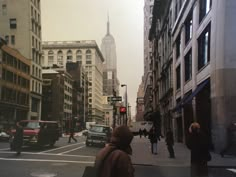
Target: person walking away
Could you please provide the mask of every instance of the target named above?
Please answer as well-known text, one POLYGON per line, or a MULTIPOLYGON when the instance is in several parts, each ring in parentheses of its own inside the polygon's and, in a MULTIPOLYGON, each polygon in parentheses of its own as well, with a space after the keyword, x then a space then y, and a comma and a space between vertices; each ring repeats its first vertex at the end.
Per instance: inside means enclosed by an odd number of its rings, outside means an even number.
POLYGON ((142 133, 143 133, 141 129, 139 129, 139 135, 141 139, 142 137, 142 133))
POLYGON ((157 132, 155 128, 156 127, 152 127, 150 130, 149 134, 149 138, 151 145, 151 153, 155 155, 157 155, 157 143, 158 139, 157 132))
POLYGON ((69 138, 68 143, 71 143, 71 139, 72 139, 76 142, 78 141, 76 140, 78 139, 74 138, 74 127, 71 127, 70 130, 70 134, 69 138))
POLYGON ((147 131, 146 128, 144 128, 143 132, 145 139, 147 135, 147 131))
POLYGON ((110 143, 105 146, 104 148, 99 151, 97 155, 95 160, 96 176, 99 177, 134 177, 134 169, 132 165, 130 156, 128 155, 132 155, 132 149, 130 145, 133 138, 133 134, 132 133, 127 126, 123 125, 116 128, 114 130, 112 134, 110 143))
POLYGON ((173 133, 171 130, 172 129, 169 129, 166 134, 166 141, 165 139, 167 147, 167 148, 169 152, 169 158, 175 158, 174 147, 173 149, 174 144, 174 140, 173 133))
POLYGON ((16 125, 16 130, 13 141, 14 146, 16 153, 16 155, 20 155, 21 153, 23 142, 23 129, 19 122, 17 122, 16 125))
POLYGON ((207 136, 200 128, 200 127, 199 123, 195 122, 191 124, 189 128, 189 135, 186 145, 187 143, 187 147, 191 150, 191 177, 207 177, 208 175, 208 171, 207 162, 211 160, 211 156, 209 152, 210 143, 209 142, 207 136))

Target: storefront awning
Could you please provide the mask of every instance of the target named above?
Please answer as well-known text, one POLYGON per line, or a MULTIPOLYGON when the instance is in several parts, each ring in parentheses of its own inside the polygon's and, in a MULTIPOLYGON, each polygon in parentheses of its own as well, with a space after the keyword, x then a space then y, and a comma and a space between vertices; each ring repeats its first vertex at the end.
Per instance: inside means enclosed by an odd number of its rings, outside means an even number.
POLYGON ((196 89, 189 95, 185 96, 176 106, 172 111, 174 112, 178 111, 176 112, 180 111, 183 106, 191 101, 192 101, 192 100, 207 84, 211 81, 208 79, 202 82, 202 83, 198 85, 196 89))

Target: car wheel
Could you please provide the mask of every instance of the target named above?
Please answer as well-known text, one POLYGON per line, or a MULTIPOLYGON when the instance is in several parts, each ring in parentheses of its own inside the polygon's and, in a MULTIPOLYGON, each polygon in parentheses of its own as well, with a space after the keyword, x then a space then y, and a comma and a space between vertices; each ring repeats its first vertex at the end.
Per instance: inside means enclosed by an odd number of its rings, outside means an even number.
POLYGON ((50 144, 50 147, 53 147, 55 145, 56 141, 51 141, 53 142, 50 142, 49 146, 50 144))

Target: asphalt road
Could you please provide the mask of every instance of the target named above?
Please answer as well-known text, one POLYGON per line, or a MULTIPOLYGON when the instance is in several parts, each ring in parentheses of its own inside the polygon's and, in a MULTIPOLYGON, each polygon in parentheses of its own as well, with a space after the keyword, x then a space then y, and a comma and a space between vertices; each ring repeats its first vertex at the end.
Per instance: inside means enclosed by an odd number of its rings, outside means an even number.
MULTIPOLYGON (((43 149, 23 147, 22 155, 18 156, 15 155, 15 152, 10 151, 8 143, 0 142, 0 177, 83 177, 85 166, 92 166, 97 152, 102 148, 98 147, 85 147, 85 137, 76 137, 79 142, 67 144, 68 138, 62 138, 57 142, 53 148, 47 147, 43 149)), ((190 171, 189 167, 181 167, 161 166, 163 167, 140 165, 135 165, 135 177, 189 177, 190 171)), ((213 168, 208 170, 210 171, 209 177, 235 177, 236 173, 230 169, 222 168, 213 168)))

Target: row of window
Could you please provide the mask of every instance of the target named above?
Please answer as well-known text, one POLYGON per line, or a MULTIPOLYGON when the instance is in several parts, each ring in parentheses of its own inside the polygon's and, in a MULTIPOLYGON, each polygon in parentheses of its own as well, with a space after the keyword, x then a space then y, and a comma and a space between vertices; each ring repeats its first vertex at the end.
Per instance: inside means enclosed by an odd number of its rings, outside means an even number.
MULTIPOLYGON (((49 51, 48 54, 48 65, 50 66, 54 64, 54 53, 53 51, 49 51)), ((63 55, 62 51, 58 51, 57 56, 57 64, 63 65, 63 55)), ((92 61, 89 61, 92 59, 92 55, 89 53, 92 51, 88 50, 85 52, 87 53, 86 56, 86 60, 89 60, 85 62, 87 63, 85 64, 92 64, 92 61)), ((72 62, 73 60, 72 52, 70 49, 67 53, 67 54, 66 58, 67 62, 72 62)), ((82 57, 81 52, 79 49, 76 54, 76 61, 79 61, 81 65, 82 63, 82 57)))
POLYGON ((64 89, 66 89, 64 90, 72 94, 72 88, 69 87, 65 85, 64 89))
POLYGON ((32 46, 35 47, 39 52, 41 48, 41 45, 40 40, 39 40, 35 37, 32 35, 32 46))
POLYGON ((41 65, 41 60, 39 52, 40 51, 36 51, 33 47, 32 52, 32 61, 39 65, 41 65))
POLYGON ((65 103, 64 104, 64 109, 71 110, 72 110, 72 105, 65 103))
POLYGON ((6 43, 8 44, 15 45, 16 41, 15 40, 15 35, 9 35, 11 36, 7 35, 6 34, 5 39, 6 43))
POLYGON ((1 98, 2 101, 10 102, 11 103, 15 103, 27 106, 29 105, 29 94, 24 93, 19 91, 14 90, 10 88, 4 87, 2 87, 1 98))
POLYGON ((36 8, 40 9, 40 0, 31 0, 31 1, 34 5, 36 8))
POLYGON ((72 101, 72 97, 66 94, 64 96, 65 100, 70 101, 72 101))
MULTIPOLYGON (((198 66, 197 64, 198 71, 199 71, 210 62, 210 41, 211 25, 209 24, 202 33, 198 39, 198 66)), ((185 55, 184 60, 184 66, 185 72, 184 70, 185 75, 184 80, 185 78, 185 82, 186 82, 192 79, 192 50, 190 49, 188 53, 185 55)), ((179 65, 176 69, 176 86, 178 90, 180 88, 181 80, 181 66, 179 65)))
POLYGON ((16 58, 10 55, 5 52, 3 52, 2 61, 3 64, 6 64, 15 68, 16 69, 25 73, 28 74, 30 73, 30 66, 29 66, 16 58))
POLYGON ((8 82, 10 82, 18 85, 24 88, 29 89, 29 83, 30 81, 20 76, 15 73, 12 72, 5 69, 2 69, 2 79, 8 82))
POLYGON ((36 78, 41 78, 41 69, 36 66, 33 65, 32 68, 32 75, 38 77, 36 78))
POLYGON ((32 91, 34 92, 41 93, 41 83, 37 81, 33 80, 32 81, 32 91))

